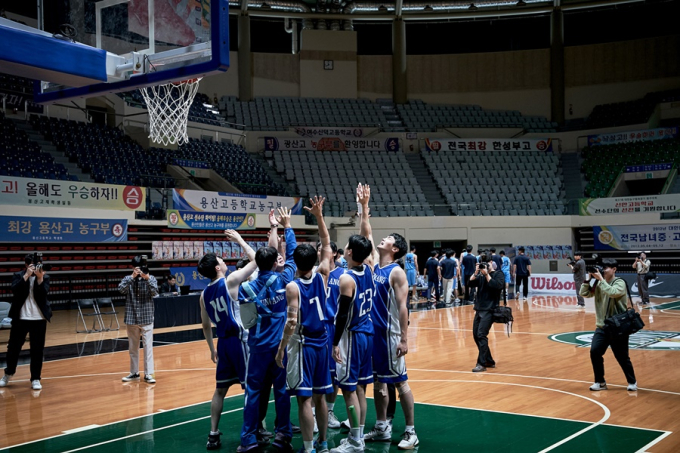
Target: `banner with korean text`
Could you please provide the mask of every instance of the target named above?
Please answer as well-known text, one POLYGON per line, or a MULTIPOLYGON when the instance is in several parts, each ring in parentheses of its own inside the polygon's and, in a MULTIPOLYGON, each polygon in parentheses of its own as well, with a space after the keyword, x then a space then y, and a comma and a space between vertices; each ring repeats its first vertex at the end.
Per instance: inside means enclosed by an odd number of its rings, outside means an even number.
POLYGON ((141 187, 68 181, 1 176, 0 181, 0 205, 30 206, 41 207, 63 207, 93 209, 103 209, 127 211, 142 211, 146 209, 146 189, 141 187))
POLYGON ((173 209, 184 211, 191 211, 250 214, 267 213, 272 209, 280 207, 288 207, 294 215, 302 215, 302 200, 298 197, 282 197, 259 195, 237 194, 179 189, 173 189, 173 209))
POLYGON ((464 150, 475 151, 532 151, 549 152, 553 151, 552 139, 471 139, 425 139, 425 146, 428 151, 460 151, 464 150))
POLYGON ((255 229, 255 214, 233 213, 219 213, 190 211, 168 210, 167 214, 168 228, 191 229, 222 230, 229 229, 255 229))
POLYGON ((658 212, 657 213, 680 212, 680 194, 666 194, 664 195, 656 195, 629 197, 603 198, 583 198, 579 200, 579 212, 581 216, 598 215, 642 213, 658 212))
POLYGON ((664 224, 659 225, 606 226, 593 226, 594 242, 594 247, 598 250, 628 250, 637 251, 671 249, 680 249, 680 224, 664 224))
POLYGON ((284 151, 305 150, 328 151, 399 151, 400 147, 399 139, 395 137, 383 139, 379 138, 356 138, 348 139, 340 137, 297 138, 288 138, 264 137, 265 151, 284 151))
POLYGON ((607 134, 589 135, 588 138, 588 146, 593 146, 606 145, 620 143, 626 143, 644 141, 648 141, 674 138, 678 136, 678 127, 670 127, 668 128, 661 128, 653 129, 611 133, 607 134))
POLYGON ((0 242, 31 242, 35 241, 66 242, 114 242, 127 241, 127 219, 92 219, 31 217, 21 216, 0 216, 0 242))
POLYGON ((316 139, 324 137, 339 137, 345 139, 359 138, 364 136, 364 128, 342 127, 294 127, 293 129, 295 133, 302 137, 312 138, 316 139))

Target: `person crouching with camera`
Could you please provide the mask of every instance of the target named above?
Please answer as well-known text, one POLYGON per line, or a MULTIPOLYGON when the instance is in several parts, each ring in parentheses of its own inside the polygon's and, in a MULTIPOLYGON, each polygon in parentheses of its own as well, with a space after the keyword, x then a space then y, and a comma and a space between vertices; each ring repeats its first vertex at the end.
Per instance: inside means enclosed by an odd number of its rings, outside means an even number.
POLYGON ((495 368, 495 362, 491 354, 488 344, 488 334, 493 324, 493 313, 495 308, 499 306, 500 297, 505 285, 505 280, 503 272, 495 269, 495 265, 485 251, 479 258, 479 262, 476 266, 475 273, 469 278, 469 286, 477 289, 477 296, 474 304, 475 316, 473 324, 473 336, 479 352, 476 366, 471 372, 485 372, 487 367, 495 368))
POLYGON ((593 391, 607 390, 605 378, 604 363, 603 357, 608 347, 611 347, 613 353, 624 373, 628 384, 627 391, 637 391, 637 385, 633 366, 629 356, 629 335, 609 336, 604 329, 604 320, 613 315, 627 311, 628 298, 626 282, 620 278, 616 278, 617 263, 616 259, 606 258, 601 260, 601 266, 588 266, 587 271, 592 279, 596 280, 592 285, 588 282, 583 283, 580 289, 580 295, 584 297, 594 297, 596 320, 596 328, 591 345, 590 355, 594 373, 594 383, 589 389, 593 391))
POLYGON ((4 376, 0 380, 0 387, 6 387, 16 371, 19 355, 26 339, 27 334, 30 335, 30 378, 32 390, 42 390, 41 375, 47 323, 52 318, 52 311, 46 296, 49 290, 49 277, 45 272, 39 254, 30 254, 25 257, 25 269, 14 274, 11 287, 14 296, 9 313, 9 316, 12 320, 7 350, 7 366, 4 371, 4 376))
POLYGON ((119 291, 126 296, 126 309, 124 322, 127 328, 130 359, 130 374, 122 378, 123 382, 140 380, 139 367, 139 354, 140 336, 143 342, 144 356, 144 381, 151 384, 156 382, 154 374, 153 343, 154 305, 153 298, 159 294, 157 280, 149 274, 145 255, 135 257, 130 261, 133 268, 132 274, 124 277, 119 285, 119 291))

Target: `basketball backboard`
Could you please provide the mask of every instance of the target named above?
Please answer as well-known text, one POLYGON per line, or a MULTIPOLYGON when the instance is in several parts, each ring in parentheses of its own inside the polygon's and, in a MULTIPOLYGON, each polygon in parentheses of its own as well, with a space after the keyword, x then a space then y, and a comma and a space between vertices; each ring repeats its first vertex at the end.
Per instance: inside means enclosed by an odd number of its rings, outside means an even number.
MULTIPOLYGON (((74 0, 59 2, 39 0, 39 25, 44 22, 46 31, 14 26, 13 37, 21 42, 22 51, 15 50, 11 59, 0 55, 0 59, 28 68, 33 77, 43 81, 36 86, 35 101, 41 103, 96 96, 106 93, 125 91, 170 81, 189 79, 226 71, 229 65, 228 0, 74 0), (67 24, 74 29, 61 27, 61 38, 53 36, 60 24, 67 24), (44 61, 47 53, 52 55, 53 62, 44 61), (73 32, 75 44, 66 39, 73 32)), ((6 20, 0 26, 7 26, 6 20)))

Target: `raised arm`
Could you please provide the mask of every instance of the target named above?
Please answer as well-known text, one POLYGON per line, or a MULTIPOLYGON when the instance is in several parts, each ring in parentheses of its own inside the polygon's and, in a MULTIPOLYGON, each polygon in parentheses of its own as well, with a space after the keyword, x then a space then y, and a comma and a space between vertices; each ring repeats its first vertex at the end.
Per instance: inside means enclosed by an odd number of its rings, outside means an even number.
POLYGON ((401 331, 401 336, 400 341, 397 347, 397 356, 399 357, 408 354, 408 311, 407 304, 409 288, 405 272, 400 268, 395 268, 390 275, 391 283, 398 306, 401 331))
POLYGON ((269 215, 270 230, 268 238, 268 246, 272 247, 278 250, 279 249, 278 226, 279 226, 277 218, 274 209, 271 209, 269 215))
POLYGON ((227 284, 227 288, 230 295, 234 300, 238 300, 238 290, 240 285, 249 278, 252 274, 257 268, 257 264, 253 258, 247 265, 242 268, 230 273, 226 280, 227 284))
POLYGON ((233 230, 225 230, 225 234, 227 239, 232 242, 236 242, 242 247, 248 258, 251 262, 255 261, 255 252, 252 248, 242 237, 237 231, 233 230))
POLYGON ((297 245, 294 233, 291 227, 291 211, 286 207, 278 208, 278 215, 277 219, 278 223, 284 227, 286 246, 286 251, 285 256, 286 262, 292 261, 293 257, 293 253, 297 245))
POLYGON ((371 253, 366 261, 366 262, 372 269, 374 264, 379 261, 379 256, 374 244, 372 233, 372 228, 369 221, 370 215, 369 209, 370 191, 370 185, 363 185, 360 183, 357 188, 357 198, 358 202, 361 207, 361 215, 360 234, 365 237, 370 241, 372 248, 371 253))
POLYGON ((287 346, 296 329, 298 321, 299 299, 299 289, 295 283, 292 282, 287 284, 286 288, 287 310, 287 319, 285 324, 283 337, 281 341, 275 358, 277 365, 281 368, 285 368, 283 360, 287 346))
POLYGON ((201 294, 199 301, 201 313, 201 320, 203 333, 207 343, 210 350, 210 356, 213 363, 217 363, 217 353, 214 345, 212 331, 212 324, 210 319, 205 308, 204 303, 203 294, 201 294))
POLYGON ((325 201, 324 197, 315 196, 313 199, 310 198, 311 207, 304 207, 304 209, 310 212, 316 218, 318 226, 318 233, 321 244, 321 255, 317 272, 322 275, 326 284, 327 284, 332 260, 332 250, 330 244, 330 237, 323 215, 323 205, 325 201))

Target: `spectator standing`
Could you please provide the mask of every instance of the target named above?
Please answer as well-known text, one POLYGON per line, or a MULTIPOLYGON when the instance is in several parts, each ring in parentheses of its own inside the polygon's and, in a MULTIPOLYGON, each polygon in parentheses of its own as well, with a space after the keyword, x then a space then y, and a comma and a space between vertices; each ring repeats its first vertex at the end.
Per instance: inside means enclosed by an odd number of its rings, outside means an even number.
POLYGON ((431 255, 426 264, 426 269, 428 281, 428 287, 427 296, 428 302, 439 302, 440 297, 440 293, 439 286, 441 275, 441 271, 440 264, 438 260, 438 252, 435 250, 431 250, 431 255), (432 291, 433 287, 436 296, 434 300, 432 298, 432 291))
POLYGON ((637 275, 637 282, 639 295, 642 300, 642 304, 648 304, 649 302, 648 283, 647 274, 649 270, 651 263, 647 258, 645 253, 640 253, 636 258, 634 263, 632 267, 636 269, 637 275))
POLYGON ((440 262, 443 293, 444 300, 446 304, 450 304, 452 294, 455 290, 455 284, 457 272, 457 263, 453 258, 455 252, 450 249, 446 251, 445 258, 440 262))
POLYGON ((515 259, 513 264, 512 271, 516 283, 515 292, 516 299, 519 299, 519 290, 521 285, 523 291, 523 299, 528 299, 528 285, 529 277, 531 274, 531 260, 524 255, 525 251, 524 247, 518 247, 518 255, 515 259))
POLYGON ((578 307, 585 307, 585 302, 583 297, 580 293, 580 289, 586 279, 586 267, 585 262, 582 258, 582 252, 576 251, 574 254, 574 262, 573 266, 570 262, 569 266, 572 270, 577 296, 578 307))
POLYGON ((471 302, 474 298, 474 288, 471 289, 469 282, 472 276, 476 271, 477 262, 477 258, 471 253, 473 247, 469 246, 465 255, 462 260, 462 264, 464 267, 464 275, 465 297, 465 301, 471 302))

